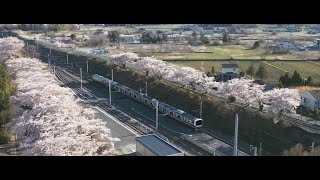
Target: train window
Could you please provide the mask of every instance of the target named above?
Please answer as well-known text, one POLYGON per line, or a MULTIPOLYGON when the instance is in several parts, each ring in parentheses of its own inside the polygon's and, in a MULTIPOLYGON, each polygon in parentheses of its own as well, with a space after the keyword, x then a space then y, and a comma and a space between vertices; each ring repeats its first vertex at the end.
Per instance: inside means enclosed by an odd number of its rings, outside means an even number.
POLYGON ((196 120, 196 126, 198 126, 202 125, 202 120, 198 120, 197 122, 196 120))

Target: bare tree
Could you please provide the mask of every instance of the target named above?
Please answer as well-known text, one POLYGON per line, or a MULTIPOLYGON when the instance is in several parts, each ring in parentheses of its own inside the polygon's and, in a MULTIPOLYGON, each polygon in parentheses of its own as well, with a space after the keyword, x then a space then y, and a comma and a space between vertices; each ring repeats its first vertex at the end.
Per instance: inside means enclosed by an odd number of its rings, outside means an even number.
POLYGON ((300 143, 297 144, 288 150, 285 150, 283 154, 285 156, 320 156, 320 145, 316 147, 315 147, 313 151, 312 150, 310 151, 305 150, 302 144, 300 143))
POLYGON ((105 45, 109 43, 108 37, 105 35, 98 35, 96 36, 95 36, 92 38, 86 41, 86 44, 89 46, 101 46, 105 45))

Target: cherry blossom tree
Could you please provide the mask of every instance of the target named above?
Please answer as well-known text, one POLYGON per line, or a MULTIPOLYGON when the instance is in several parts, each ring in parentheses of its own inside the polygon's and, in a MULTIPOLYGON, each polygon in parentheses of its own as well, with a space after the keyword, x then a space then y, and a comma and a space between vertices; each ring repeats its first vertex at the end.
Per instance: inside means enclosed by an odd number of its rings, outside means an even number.
POLYGON ((263 92, 264 88, 265 87, 257 84, 253 84, 251 89, 250 91, 251 95, 250 98, 252 98, 253 102, 257 103, 260 111, 262 111, 267 97, 266 95, 267 94, 263 92))
MULTIPOLYGON (((122 53, 118 55, 114 55, 109 58, 109 61, 113 62, 122 66, 123 67, 128 67, 136 71, 144 71, 147 77, 150 75, 160 80, 163 79, 174 82, 177 82, 185 86, 191 86, 194 90, 200 87, 204 87, 202 82, 214 81, 214 78, 208 78, 204 72, 188 67, 179 67, 166 62, 161 60, 157 60, 156 58, 152 57, 145 57, 139 58, 136 54, 132 53, 122 53)), ((209 84, 205 85, 209 87, 209 84)))
POLYGON ((24 42, 15 37, 8 37, 6 38, 0 38, 0 63, 4 64, 6 60, 7 60, 17 53, 19 51, 24 47, 24 42))
POLYGON ((143 57, 139 59, 135 62, 136 61, 130 61, 132 62, 128 64, 128 68, 129 67, 135 70, 136 71, 143 71, 145 72, 145 76, 149 76, 149 74, 151 70, 152 66, 151 65, 154 61, 158 61, 155 58, 151 57, 143 57))
POLYGON ((117 55, 112 55, 111 58, 112 62, 113 62, 120 65, 124 68, 125 68, 127 64, 133 61, 137 61, 139 58, 137 54, 128 52, 126 53, 121 53, 117 55))
POLYGON ((274 121, 276 124, 279 120, 279 117, 287 113, 295 113, 297 108, 300 104, 301 99, 297 90, 285 88, 279 89, 278 88, 272 90, 265 93, 266 97, 266 100, 269 104, 266 109, 267 113, 274 121))
POLYGON ((37 59, 23 58, 9 59, 7 62, 8 71, 12 73, 16 73, 16 82, 18 86, 18 92, 16 96, 12 97, 14 119, 12 122, 12 128, 21 138, 19 144, 19 149, 22 155, 35 155, 39 156, 56 155, 60 156, 71 155, 112 155, 116 154, 114 143, 117 139, 111 137, 110 130, 106 127, 106 123, 101 120, 94 117, 95 111, 90 108, 85 108, 80 105, 70 89, 62 87, 54 80, 54 76, 47 71, 45 65, 37 59))
POLYGON ((247 106, 251 106, 258 107, 261 112, 265 106, 269 107, 266 110, 269 115, 274 118, 279 116, 284 113, 294 113, 294 109, 299 102, 299 99, 296 92, 292 92, 292 97, 287 93, 291 90, 276 90, 269 92, 264 92, 264 86, 253 83, 253 81, 242 78, 236 78, 224 83, 215 82, 214 77, 208 77, 204 72, 188 67, 180 67, 157 59, 153 57, 145 57, 139 58, 135 53, 120 53, 122 54, 111 56, 110 62, 111 61, 115 63, 132 69, 137 72, 145 71, 145 75, 154 77, 159 80, 163 79, 180 84, 185 87, 189 87, 202 93, 208 93, 213 95, 217 95, 219 94, 226 98, 232 96, 236 98, 238 102, 245 104, 247 106), (288 100, 283 100, 282 96, 288 97, 288 100), (278 93, 274 98, 273 95, 274 92, 278 93), (279 103, 283 105, 285 107, 280 107, 279 103))
POLYGON ((264 104, 266 107, 266 111, 269 116, 274 119, 274 122, 278 122, 279 117, 286 113, 295 113, 295 109, 300 103, 300 97, 298 91, 286 88, 280 89, 272 89, 274 90, 264 92, 264 86, 253 83, 251 80, 239 79, 232 79, 227 82, 222 86, 220 91, 225 97, 232 96, 236 97, 237 100, 247 105, 253 105, 253 106, 257 105, 259 108, 259 110, 263 110, 264 104))

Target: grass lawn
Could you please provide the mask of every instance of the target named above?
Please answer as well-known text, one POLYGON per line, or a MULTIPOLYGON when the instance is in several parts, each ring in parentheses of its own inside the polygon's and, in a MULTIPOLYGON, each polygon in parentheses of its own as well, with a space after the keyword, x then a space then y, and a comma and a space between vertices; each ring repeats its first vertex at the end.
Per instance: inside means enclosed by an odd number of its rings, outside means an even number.
POLYGON ((285 62, 269 62, 269 63, 285 70, 292 74, 295 71, 293 70, 297 70, 298 73, 305 78, 306 78, 309 76, 311 76, 313 78, 313 82, 316 83, 320 83, 320 64, 313 63, 307 62, 289 62, 291 63, 285 62))
MULTIPOLYGON (((264 53, 260 50, 256 50, 248 49, 245 47, 241 45, 229 45, 225 46, 208 46, 207 48, 209 52, 214 52, 212 53, 187 53, 177 56, 173 56, 169 54, 165 55, 163 55, 155 54, 155 57, 165 60, 177 60, 182 59, 180 60, 197 59, 228 59, 232 57, 232 58, 237 59, 261 59, 261 54, 263 54, 264 53)), ((301 59, 296 55, 291 54, 277 55, 271 54, 264 57, 268 60, 281 59, 301 59)))

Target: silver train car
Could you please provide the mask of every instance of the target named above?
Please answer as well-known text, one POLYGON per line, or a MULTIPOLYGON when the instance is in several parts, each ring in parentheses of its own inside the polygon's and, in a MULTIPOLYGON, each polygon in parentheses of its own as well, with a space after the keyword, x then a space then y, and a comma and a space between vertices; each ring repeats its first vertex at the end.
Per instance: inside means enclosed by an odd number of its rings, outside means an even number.
MULTIPOLYGON (((203 119, 197 118, 188 113, 162 102, 158 101, 158 110, 163 113, 164 113, 173 118, 185 124, 194 128, 196 127, 197 128, 202 127, 203 123, 203 119)), ((136 100, 146 105, 152 107, 156 107, 154 99, 148 96, 130 88, 113 81, 111 81, 111 87, 113 90, 117 90, 117 91, 130 97, 131 98, 136 100)), ((104 77, 97 74, 95 74, 91 76, 93 80, 104 85, 109 85, 109 79, 104 77)))

